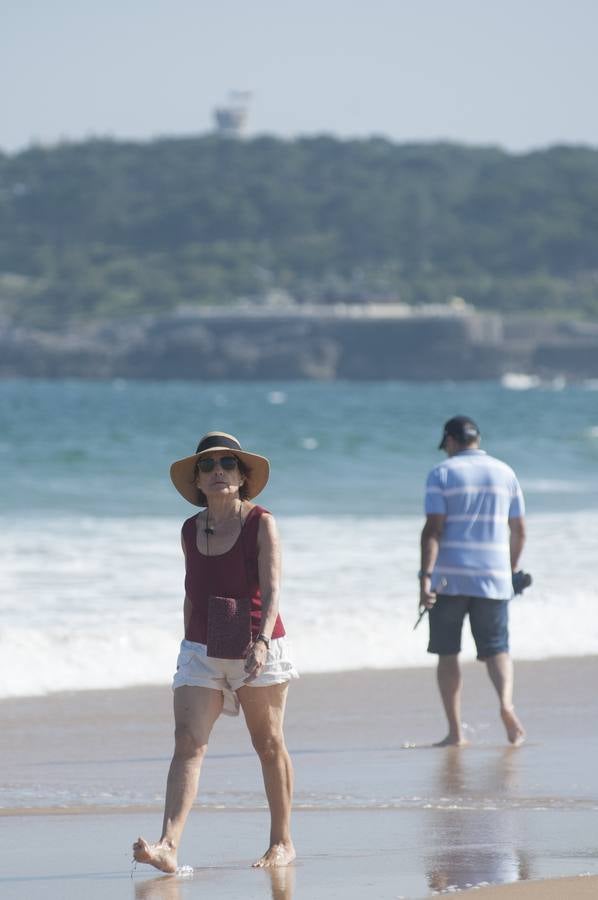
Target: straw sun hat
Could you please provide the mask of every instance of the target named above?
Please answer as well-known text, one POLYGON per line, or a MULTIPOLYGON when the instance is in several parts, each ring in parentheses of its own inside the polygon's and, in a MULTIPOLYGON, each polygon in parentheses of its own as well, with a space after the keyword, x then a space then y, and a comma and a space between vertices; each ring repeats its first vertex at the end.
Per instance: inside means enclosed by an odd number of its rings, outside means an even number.
POLYGON ((174 462, 169 469, 172 482, 181 495, 191 503, 197 506, 202 506, 206 504, 200 502, 198 489, 195 483, 196 477, 196 463, 199 458, 210 455, 213 451, 229 451, 247 466, 249 473, 246 477, 245 484, 247 492, 247 499, 252 499, 262 491, 268 481, 269 473, 269 461, 265 457, 243 450, 238 440, 233 436, 224 432, 214 431, 206 434, 199 441, 196 452, 190 456, 174 462))

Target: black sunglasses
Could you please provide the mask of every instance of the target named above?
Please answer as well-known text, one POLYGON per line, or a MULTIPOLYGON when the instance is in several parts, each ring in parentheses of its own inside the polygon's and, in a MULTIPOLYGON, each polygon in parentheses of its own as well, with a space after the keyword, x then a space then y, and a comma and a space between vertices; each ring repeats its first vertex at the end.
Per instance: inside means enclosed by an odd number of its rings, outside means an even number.
POLYGON ((206 473, 212 472, 218 463, 224 471, 234 471, 238 466, 238 461, 236 457, 232 456, 223 456, 216 460, 210 457, 202 457, 198 460, 197 465, 198 468, 201 472, 206 473))

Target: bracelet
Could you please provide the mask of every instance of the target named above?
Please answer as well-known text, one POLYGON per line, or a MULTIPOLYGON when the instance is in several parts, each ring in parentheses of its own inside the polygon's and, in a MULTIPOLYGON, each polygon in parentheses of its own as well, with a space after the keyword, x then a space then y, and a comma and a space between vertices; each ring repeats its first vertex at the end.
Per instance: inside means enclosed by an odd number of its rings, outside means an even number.
POLYGON ((255 644, 259 641, 263 642, 265 645, 267 650, 269 650, 270 646, 270 640, 265 634, 261 633, 259 633, 254 642, 255 644))
POLYGON ((431 578, 433 573, 421 570, 420 570, 417 575, 418 579, 427 578, 431 578))

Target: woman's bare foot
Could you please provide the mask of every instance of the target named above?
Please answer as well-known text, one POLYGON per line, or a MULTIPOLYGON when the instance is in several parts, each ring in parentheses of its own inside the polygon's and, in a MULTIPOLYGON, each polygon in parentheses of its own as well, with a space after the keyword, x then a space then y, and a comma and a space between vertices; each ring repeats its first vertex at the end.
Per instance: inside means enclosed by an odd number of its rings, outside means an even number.
POLYGON ((291 841, 272 844, 263 856, 252 865, 256 867, 266 868, 287 866, 296 858, 296 851, 291 841))
POLYGON ((176 850, 169 841, 162 841, 155 844, 150 844, 141 837, 133 844, 133 856, 135 861, 152 865, 156 868, 166 873, 172 873, 176 872, 177 866, 177 859, 176 850))
POLYGON ((461 747, 466 746, 470 743, 466 739, 461 736, 453 736, 449 734, 441 741, 435 743, 431 746, 438 747, 445 747, 450 746, 461 747))
POLYGON ((509 742, 515 746, 521 745, 525 740, 525 731, 515 712, 512 707, 508 709, 504 707, 501 711, 501 717, 506 729, 509 742))

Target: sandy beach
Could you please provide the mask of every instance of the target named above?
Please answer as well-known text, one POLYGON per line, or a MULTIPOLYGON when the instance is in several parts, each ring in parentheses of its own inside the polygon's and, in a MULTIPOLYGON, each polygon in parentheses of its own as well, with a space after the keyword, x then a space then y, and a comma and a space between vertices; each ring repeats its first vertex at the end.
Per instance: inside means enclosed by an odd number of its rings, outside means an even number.
POLYGON ((63 693, 1 702, 0 897, 21 900, 85 898, 180 900, 203 897, 287 900, 341 898, 421 898, 475 888, 473 896, 493 898, 582 898, 598 896, 598 848, 596 843, 598 726, 598 656, 516 664, 518 709, 530 737, 520 749, 507 746, 483 666, 465 666, 464 718, 471 745, 463 749, 430 747, 445 734, 432 669, 365 671, 305 676, 291 687, 286 733, 296 770, 294 833, 299 859, 290 869, 269 874, 248 866, 266 847, 268 820, 258 765, 241 720, 220 719, 215 729, 197 800, 184 837, 178 862, 187 869, 177 876, 162 876, 142 865, 132 869, 130 845, 140 832, 152 840, 159 834, 164 783, 171 750, 171 691, 165 687, 63 693))

